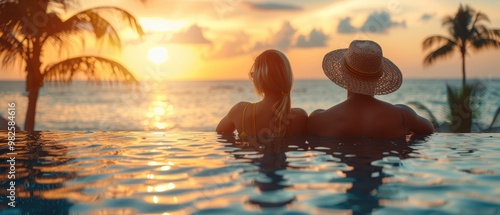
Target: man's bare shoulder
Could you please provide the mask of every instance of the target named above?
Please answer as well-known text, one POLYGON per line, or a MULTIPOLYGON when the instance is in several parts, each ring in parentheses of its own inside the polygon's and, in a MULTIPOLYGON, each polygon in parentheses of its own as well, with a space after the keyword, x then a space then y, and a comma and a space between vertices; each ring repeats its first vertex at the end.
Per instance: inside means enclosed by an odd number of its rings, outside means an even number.
POLYGON ((340 108, 336 107, 338 106, 334 106, 328 109, 318 109, 314 111, 309 115, 308 122, 311 125, 317 126, 328 125, 332 123, 333 122, 338 121, 341 117, 342 119, 345 112, 340 108))
POLYGON ((319 109, 315 110, 309 115, 309 119, 321 119, 335 117, 335 116, 343 113, 343 110, 344 108, 341 103, 333 106, 327 109, 319 109))
POLYGON ((309 116, 310 118, 320 116, 324 113, 325 110, 323 109, 319 109, 315 110, 312 112, 311 113, 309 116))
POLYGON ((397 104, 393 106, 395 106, 399 108, 404 114, 405 118, 407 118, 409 122, 408 126, 410 130, 411 131, 417 134, 431 134, 434 132, 434 128, 431 122, 425 118, 424 118, 420 116, 411 108, 406 105, 401 104, 397 104))
POLYGON ((415 116, 416 114, 416 112, 410 107, 406 105, 402 104, 394 104, 396 105, 392 105, 397 108, 407 115, 410 115, 415 116))

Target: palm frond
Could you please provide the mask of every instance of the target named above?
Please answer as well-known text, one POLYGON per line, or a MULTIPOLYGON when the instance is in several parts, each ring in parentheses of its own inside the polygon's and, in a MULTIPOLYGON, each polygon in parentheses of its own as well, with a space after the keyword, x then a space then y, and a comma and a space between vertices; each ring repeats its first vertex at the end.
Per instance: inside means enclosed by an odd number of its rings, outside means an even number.
POLYGON ((142 37, 144 34, 144 32, 140 24, 136 18, 131 14, 127 11, 117 7, 108 6, 102 6, 104 7, 99 7, 88 9, 87 11, 91 11, 97 14, 99 14, 105 17, 110 18, 106 20, 112 20, 118 18, 121 20, 115 20, 118 22, 123 22, 127 23, 127 27, 129 27, 136 32, 142 37))
POLYGON ((476 23, 482 21, 490 22, 490 21, 489 17, 485 14, 481 12, 477 12, 475 18, 474 23, 476 23))
POLYGON ((78 0, 50 0, 49 4, 54 8, 62 9, 62 10, 66 11, 71 8, 75 8, 80 5, 78 0))
POLYGON ((423 65, 429 65, 431 64, 437 59, 443 58, 451 55, 453 50, 456 46, 456 45, 452 43, 448 43, 429 53, 425 58, 423 63, 425 64, 423 65))
POLYGON ((447 84, 446 86, 447 92, 447 97, 450 113, 449 111, 450 128, 452 132, 463 133, 467 133, 471 132, 472 125, 474 124, 473 121, 477 121, 481 114, 479 107, 480 107, 484 96, 486 92, 486 88, 482 82, 476 81, 466 85, 463 87, 453 87, 447 84))
POLYGON ((423 41, 423 50, 426 50, 430 48, 435 44, 455 44, 455 42, 451 39, 441 35, 434 35, 427 38, 423 41))
POLYGON ((480 24, 477 24, 471 28, 471 37, 474 37, 479 35, 480 36, 486 34, 488 34, 489 29, 484 25, 480 24))
POLYGON ((81 36, 79 41, 78 38, 71 37, 66 35, 54 35, 50 37, 45 41, 45 44, 58 51, 58 56, 61 58, 64 52, 67 56, 71 55, 71 53, 75 53, 78 50, 80 50, 79 47, 85 47, 85 40, 81 36))
POLYGON ((0 57, 3 57, 2 62, 2 66, 6 66, 15 63, 17 59, 18 60, 22 59, 26 59, 26 51, 23 43, 18 40, 14 35, 7 32, 3 32, 0 37, 0 57))
POLYGON ((48 25, 43 29, 44 33, 41 39, 42 46, 49 44, 51 48, 58 51, 60 57, 63 52, 66 51, 68 55, 74 50, 78 47, 84 47, 84 34, 81 29, 79 29, 73 26, 72 23, 66 23, 61 19, 57 13, 49 13, 47 17, 49 25, 48 25))
POLYGON ((484 31, 489 35, 490 38, 495 38, 500 39, 500 29, 488 29, 484 31))
POLYGON ((52 28, 47 29, 47 35, 46 40, 55 40, 51 42, 58 45, 61 49, 67 46, 76 45, 79 41, 83 47, 86 33, 90 33, 94 34, 99 44, 102 48, 103 40, 107 39, 112 47, 121 49, 121 42, 117 31, 108 21, 98 14, 89 10, 88 10, 75 14, 64 22, 56 19, 52 20, 54 24, 52 28))
POLYGON ((104 81, 111 82, 121 80, 127 82, 137 83, 137 80, 129 70, 119 63, 113 60, 102 57, 94 56, 81 56, 79 57, 72 58, 47 66, 45 69, 43 74, 45 80, 49 81, 65 83, 70 83, 77 74, 81 74, 87 77, 89 81, 104 82, 104 81))
POLYGON ((68 38, 79 38, 83 46, 86 34, 86 33, 90 33, 94 34, 97 40, 98 46, 102 48, 104 43, 108 42, 113 47, 121 51, 121 41, 118 30, 107 18, 106 15, 116 15, 127 22, 129 27, 137 31, 140 36, 144 35, 142 28, 136 19, 128 12, 115 7, 99 7, 85 10, 73 15, 65 21, 54 20, 54 23, 59 24, 48 30, 47 40, 50 40, 53 36, 55 40, 51 43, 59 43, 60 48, 66 45, 63 41, 68 42, 76 42, 68 38))
POLYGON ((444 27, 448 26, 452 26, 454 23, 454 17, 450 16, 445 16, 442 20, 442 26, 444 27))
POLYGON ((23 12, 22 14, 21 8, 18 3, 11 1, 7 1, 4 0, 0 1, 0 27, 3 31, 7 30, 11 30, 13 26, 17 25, 21 21, 23 17, 23 12))
POLYGON ((496 48, 500 47, 500 40, 498 40, 490 38, 479 37, 472 40, 471 43, 470 42, 472 48, 477 51, 478 50, 480 50, 484 48, 496 48))
POLYGON ((489 18, 484 14, 480 12, 479 12, 474 15, 474 19, 470 25, 469 28, 469 37, 473 37, 474 35, 483 34, 481 33, 488 29, 487 27, 479 23, 479 22, 483 20, 489 22, 489 18))

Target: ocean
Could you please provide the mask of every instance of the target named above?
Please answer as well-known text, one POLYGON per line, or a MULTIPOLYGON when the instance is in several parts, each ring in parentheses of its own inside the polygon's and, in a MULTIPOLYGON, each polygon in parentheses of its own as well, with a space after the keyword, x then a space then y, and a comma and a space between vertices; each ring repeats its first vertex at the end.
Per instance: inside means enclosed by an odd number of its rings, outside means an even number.
MULTIPOLYGON (((258 101, 259 97, 255 93, 251 82, 244 80, 236 81, 162 81, 142 82, 138 85, 99 84, 82 81, 74 81, 71 85, 66 85, 46 83, 41 92, 38 101, 35 130, 60 130, 71 131, 92 130, 115 131, 213 131, 218 122, 229 110, 236 103, 240 101, 258 101)), ((446 100, 446 84, 460 85, 461 81, 457 79, 451 80, 405 79, 402 86, 398 91, 391 94, 377 97, 381 100, 392 103, 405 104, 415 101, 422 103, 433 113, 440 122, 447 122, 448 107, 446 100)), ((309 114, 316 109, 325 109, 343 101, 346 96, 345 90, 337 86, 328 80, 296 80, 292 93, 292 106, 304 108, 309 114)), ((479 113, 477 123, 473 129, 477 132, 488 127, 492 120, 496 110, 500 105, 500 79, 480 79, 481 84, 485 86, 485 90, 478 95, 481 104, 474 107, 479 113)), ((21 81, 8 82, 3 80, 0 85, 1 116, 6 117, 8 108, 7 103, 16 102, 16 124, 23 127, 28 99, 25 92, 25 83, 21 81)), ((416 111, 424 116, 426 112, 416 111)))

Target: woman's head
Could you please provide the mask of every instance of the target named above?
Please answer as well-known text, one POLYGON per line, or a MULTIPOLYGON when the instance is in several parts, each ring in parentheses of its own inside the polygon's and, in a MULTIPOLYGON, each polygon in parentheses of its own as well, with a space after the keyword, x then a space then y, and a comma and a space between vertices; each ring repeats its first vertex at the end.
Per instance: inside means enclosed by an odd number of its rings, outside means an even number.
MULTIPOLYGON (((280 98, 273 106, 274 119, 270 123, 270 132, 263 132, 258 135, 261 136, 282 137, 286 134, 286 130, 289 122, 288 118, 291 108, 290 93, 293 83, 293 76, 290 64, 285 55, 279 51, 270 49, 272 50, 267 50, 262 53, 256 58, 254 63, 250 72, 250 76, 253 81, 256 92, 262 96, 266 95, 280 98)), ((267 129, 261 131, 266 131, 267 129)))
POLYGON ((250 76, 253 81, 256 92, 261 96, 266 94, 283 95, 289 95, 293 84, 293 76, 290 64, 286 56, 282 52, 275 50, 271 49, 263 52, 256 58, 254 63, 250 72, 250 76))

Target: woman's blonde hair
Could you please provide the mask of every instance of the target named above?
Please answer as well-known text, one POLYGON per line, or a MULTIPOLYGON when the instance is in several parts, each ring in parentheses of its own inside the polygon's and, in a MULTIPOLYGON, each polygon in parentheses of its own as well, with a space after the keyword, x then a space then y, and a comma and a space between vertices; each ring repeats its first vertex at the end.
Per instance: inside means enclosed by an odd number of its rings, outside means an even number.
POLYGON ((253 82, 256 93, 262 96, 266 94, 274 94, 275 96, 279 96, 282 98, 277 103, 273 105, 274 118, 271 122, 271 125, 272 137, 282 137, 286 134, 286 130, 289 121, 287 119, 291 109, 291 103, 290 94, 293 83, 293 76, 290 64, 286 56, 282 52, 271 49, 263 52, 256 58, 250 72, 250 76, 253 82))

